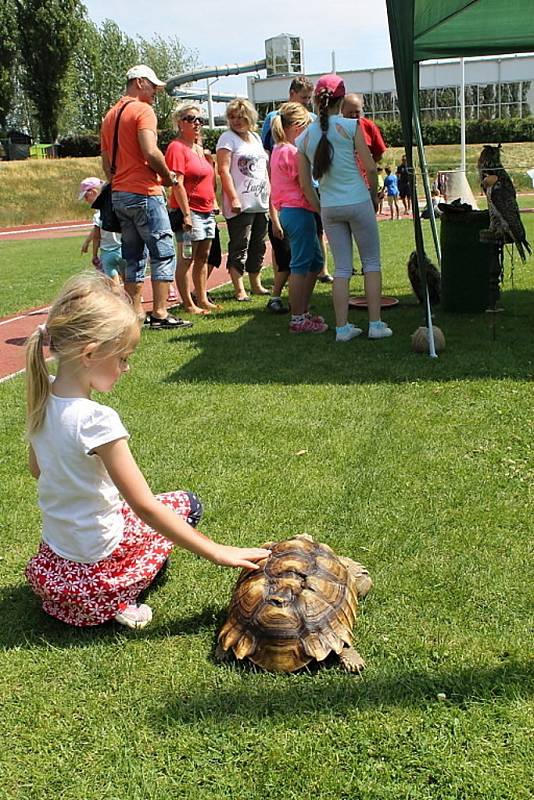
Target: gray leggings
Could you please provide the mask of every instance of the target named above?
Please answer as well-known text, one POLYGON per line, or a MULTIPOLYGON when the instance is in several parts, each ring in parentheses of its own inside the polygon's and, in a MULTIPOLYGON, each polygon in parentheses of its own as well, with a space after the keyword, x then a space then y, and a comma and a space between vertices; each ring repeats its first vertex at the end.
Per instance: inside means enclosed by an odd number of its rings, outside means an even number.
POLYGON ((353 259, 352 236, 355 239, 364 272, 380 272, 381 268, 380 257, 380 246, 376 216, 371 200, 359 203, 343 206, 321 207, 321 216, 324 228, 334 260, 335 268, 334 277, 351 278, 353 266, 353 259))

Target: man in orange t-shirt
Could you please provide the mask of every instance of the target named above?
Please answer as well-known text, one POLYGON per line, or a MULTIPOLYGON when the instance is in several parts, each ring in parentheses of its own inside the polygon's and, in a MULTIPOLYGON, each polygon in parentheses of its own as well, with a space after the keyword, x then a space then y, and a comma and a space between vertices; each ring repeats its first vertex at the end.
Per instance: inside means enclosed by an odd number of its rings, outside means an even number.
POLYGON ((106 114, 101 127, 101 152, 103 168, 112 186, 112 200, 114 210, 121 223, 122 243, 122 256, 126 260, 125 287, 138 313, 142 315, 142 290, 148 250, 153 291, 153 310, 147 319, 152 329, 189 327, 193 324, 167 314, 167 302, 169 286, 174 279, 176 260, 174 244, 166 203, 163 185, 176 185, 176 174, 168 169, 163 154, 157 146, 157 119, 152 107, 157 91, 162 90, 166 84, 159 80, 152 69, 145 65, 138 65, 128 70, 126 93, 106 114), (119 111, 125 107, 120 117, 115 170, 111 172, 115 125, 119 111))

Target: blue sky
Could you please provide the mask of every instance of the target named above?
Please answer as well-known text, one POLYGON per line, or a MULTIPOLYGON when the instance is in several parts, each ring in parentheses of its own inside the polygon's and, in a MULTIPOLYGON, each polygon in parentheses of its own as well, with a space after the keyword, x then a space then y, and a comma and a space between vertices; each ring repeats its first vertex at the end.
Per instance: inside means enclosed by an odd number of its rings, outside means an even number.
MULTIPOLYGON (((253 61, 265 57, 264 40, 283 32, 303 37, 305 68, 308 73, 331 71, 331 54, 334 49, 337 71, 386 66, 392 64, 385 0, 298 0, 291 2, 279 0, 252 3, 241 0, 194 0, 190 3, 155 0, 146 3, 127 0, 84 0, 90 18, 97 23, 107 18, 114 20, 125 33, 132 36, 139 34, 148 38, 155 33, 164 36, 177 36, 183 45, 198 52, 200 66, 221 65, 253 61)), ((246 95, 246 75, 219 79, 213 90, 246 95)))

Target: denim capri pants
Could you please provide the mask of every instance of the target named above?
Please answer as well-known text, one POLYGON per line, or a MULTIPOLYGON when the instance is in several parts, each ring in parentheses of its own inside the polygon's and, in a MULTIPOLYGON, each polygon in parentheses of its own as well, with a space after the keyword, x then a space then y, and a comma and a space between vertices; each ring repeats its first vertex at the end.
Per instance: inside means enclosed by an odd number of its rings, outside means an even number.
POLYGON ((317 273, 321 271, 324 262, 317 231, 315 216, 313 212, 303 208, 284 207, 280 210, 279 215, 282 226, 289 239, 291 253, 290 268, 291 273, 303 275, 312 272, 317 273))
POLYGON ((381 268, 380 255, 380 245, 376 217, 373 205, 370 198, 361 203, 342 206, 322 207, 321 214, 324 228, 334 260, 335 268, 334 277, 350 278, 353 270, 353 251, 352 238, 356 241, 364 273, 371 272, 380 272, 381 268))

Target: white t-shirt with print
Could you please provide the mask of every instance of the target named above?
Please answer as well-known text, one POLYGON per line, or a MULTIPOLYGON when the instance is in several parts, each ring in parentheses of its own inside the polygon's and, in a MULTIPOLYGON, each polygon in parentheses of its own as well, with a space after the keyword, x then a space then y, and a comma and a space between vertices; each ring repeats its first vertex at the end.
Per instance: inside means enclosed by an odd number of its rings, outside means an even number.
MULTIPOLYGON (((216 149, 228 149, 231 153, 231 160, 230 171, 243 212, 267 212, 269 208, 269 193, 270 189, 267 168, 268 158, 260 138, 257 133, 251 133, 248 141, 246 141, 233 131, 229 130, 222 134, 218 141, 216 149)), ((232 211, 226 195, 223 191, 223 214, 227 219, 236 216, 232 211)))
POLYGON ((112 409, 86 398, 66 398, 50 395, 43 425, 30 439, 40 470, 38 482, 39 502, 42 514, 42 538, 57 555, 76 562, 93 563, 109 556, 122 539, 124 526, 119 493, 99 456, 91 453, 96 447, 129 436, 117 413, 112 409))

